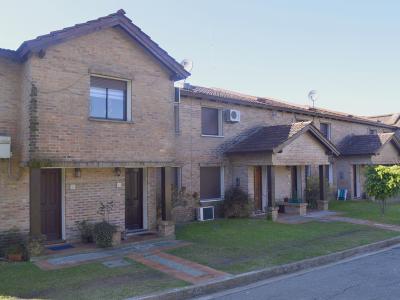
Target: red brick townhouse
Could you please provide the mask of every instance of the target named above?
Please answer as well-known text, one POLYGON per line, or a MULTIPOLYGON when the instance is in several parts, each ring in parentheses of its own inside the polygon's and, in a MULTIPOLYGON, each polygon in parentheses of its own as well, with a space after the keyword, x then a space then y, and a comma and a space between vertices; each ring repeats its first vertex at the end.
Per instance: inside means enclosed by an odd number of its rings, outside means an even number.
POLYGON ((15 226, 24 232, 43 233, 49 241, 77 239, 76 221, 84 220, 95 221, 102 219, 97 211, 101 202, 114 201, 109 219, 123 231, 156 230, 158 221, 173 219, 178 222, 195 219, 196 206, 211 206, 218 208, 223 201, 224 191, 231 186, 239 186, 253 197, 255 210, 261 212, 286 198, 304 199, 304 189, 307 176, 315 175, 328 180, 333 189, 346 188, 353 199, 364 196, 362 168, 369 164, 393 164, 399 161, 400 144, 394 133, 399 127, 363 117, 294 105, 267 98, 250 96, 224 90, 187 85, 179 91, 174 88, 175 81, 187 78, 190 74, 165 51, 127 18, 122 10, 116 13, 41 36, 25 42, 16 50, 0 50, 0 234, 15 226), (171 185, 185 187, 188 194, 199 195, 184 205, 172 205, 171 185))

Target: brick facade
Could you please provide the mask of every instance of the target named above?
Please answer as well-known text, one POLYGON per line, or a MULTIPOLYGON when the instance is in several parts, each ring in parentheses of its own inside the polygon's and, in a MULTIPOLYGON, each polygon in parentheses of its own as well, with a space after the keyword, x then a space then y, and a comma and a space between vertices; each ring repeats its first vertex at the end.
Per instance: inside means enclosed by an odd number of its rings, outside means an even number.
MULTIPOLYGON (((226 148, 258 126, 288 124, 302 120, 311 120, 318 129, 321 122, 331 124, 332 143, 336 144, 349 134, 367 134, 371 128, 381 132, 391 130, 381 124, 371 125, 303 114, 189 97, 182 97, 180 105, 180 134, 176 136, 174 125, 174 81, 166 67, 121 29, 107 28, 83 35, 49 47, 41 54, 31 53, 22 61, 18 62, 11 59, 0 57, 0 135, 11 136, 12 144, 11 175, 8 174, 8 160, 0 160, 0 233, 16 225, 25 232, 29 231, 29 167, 54 167, 63 169, 63 203, 64 237, 71 240, 77 238, 76 221, 85 220, 98 221, 100 217, 97 212, 100 202, 114 201, 114 207, 109 220, 124 230, 125 222, 125 167, 145 168, 144 200, 147 229, 155 230, 160 216, 160 167, 177 166, 182 168, 182 184, 189 194, 200 193, 200 166, 220 166, 223 170, 224 180, 222 185, 224 189, 238 184, 252 196, 254 192, 253 174, 255 165, 276 165, 275 178, 277 201, 290 196, 290 170, 285 166, 298 165, 302 176, 301 182, 304 187, 304 165, 313 165, 315 174, 318 166, 333 163, 334 168, 333 177, 334 186, 352 189, 352 164, 365 164, 365 158, 335 158, 326 154, 325 149, 308 134, 304 134, 289 145, 281 152, 270 156, 263 154, 223 155, 226 148), (131 81, 131 106, 132 120, 128 122, 99 121, 89 118, 90 75, 102 75, 131 81), (222 109, 238 109, 241 113, 241 121, 237 123, 223 122, 223 137, 206 137, 201 135, 201 107, 212 107, 222 109), (75 177, 74 168, 81 168, 81 177, 75 177), (122 168, 120 176, 116 176, 114 167, 122 168)), ((186 207, 173 208, 172 218, 177 221, 189 221, 195 219, 195 209, 199 204, 193 199, 186 207)), ((395 161, 397 153, 389 147, 381 156, 395 161)), ((220 207, 222 202, 200 203, 220 207)), ((375 163, 386 161, 377 157, 375 163)))

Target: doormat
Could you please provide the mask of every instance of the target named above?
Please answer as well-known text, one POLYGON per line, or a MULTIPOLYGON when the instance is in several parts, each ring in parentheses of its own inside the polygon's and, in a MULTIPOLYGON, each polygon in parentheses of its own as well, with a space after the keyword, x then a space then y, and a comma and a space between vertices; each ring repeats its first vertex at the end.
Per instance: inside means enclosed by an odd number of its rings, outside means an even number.
POLYGON ((67 249, 72 248, 73 248, 75 247, 69 244, 64 244, 62 245, 58 245, 45 247, 48 249, 54 251, 58 251, 67 249))

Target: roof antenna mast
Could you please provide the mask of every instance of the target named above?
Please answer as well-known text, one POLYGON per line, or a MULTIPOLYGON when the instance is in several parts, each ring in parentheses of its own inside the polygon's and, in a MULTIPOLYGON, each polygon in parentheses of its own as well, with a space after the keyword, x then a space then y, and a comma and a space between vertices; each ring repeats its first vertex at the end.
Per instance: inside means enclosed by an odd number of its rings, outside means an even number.
MULTIPOLYGON (((193 61, 189 59, 184 59, 181 63, 181 64, 186 71, 190 73, 192 71, 193 67, 193 61)), ((184 79, 177 82, 176 83, 176 87, 183 88, 184 88, 186 81, 186 79, 184 79)))
POLYGON ((312 108, 315 109, 315 103, 318 99, 319 96, 317 91, 316 90, 312 90, 308 93, 308 97, 309 99, 312 103, 312 108))

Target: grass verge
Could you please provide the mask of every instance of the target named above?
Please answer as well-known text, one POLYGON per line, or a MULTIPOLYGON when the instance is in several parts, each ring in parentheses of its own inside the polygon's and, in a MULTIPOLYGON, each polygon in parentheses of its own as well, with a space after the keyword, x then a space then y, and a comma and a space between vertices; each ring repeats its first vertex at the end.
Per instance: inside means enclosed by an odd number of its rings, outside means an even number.
POLYGON ((32 263, 28 262, 18 263, 10 263, 0 262, 0 299, 13 299, 17 298, 42 299, 120 299, 153 292, 169 288, 180 287, 187 285, 182 281, 176 280, 163 273, 150 269, 143 265, 130 260, 130 266, 109 269, 100 263, 94 263, 73 267, 56 270, 46 271, 41 270, 32 263))
POLYGON ((381 223, 400 225, 400 203, 392 203, 388 202, 387 205, 386 210, 384 215, 381 214, 380 208, 378 203, 376 202, 366 200, 364 201, 356 200, 358 201, 333 201, 329 202, 329 209, 335 211, 342 212, 343 216, 361 219, 369 220, 381 223))
POLYGON ((302 224, 281 224, 259 219, 230 219, 199 223, 193 223, 177 227, 177 238, 194 243, 193 245, 169 251, 171 254, 203 264, 219 270, 235 274, 278 265, 327 254, 394 237, 398 233, 386 231, 365 226, 336 222, 327 223, 313 222, 302 224))

